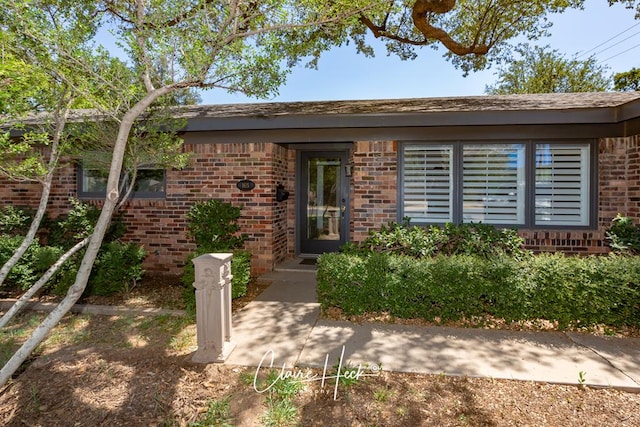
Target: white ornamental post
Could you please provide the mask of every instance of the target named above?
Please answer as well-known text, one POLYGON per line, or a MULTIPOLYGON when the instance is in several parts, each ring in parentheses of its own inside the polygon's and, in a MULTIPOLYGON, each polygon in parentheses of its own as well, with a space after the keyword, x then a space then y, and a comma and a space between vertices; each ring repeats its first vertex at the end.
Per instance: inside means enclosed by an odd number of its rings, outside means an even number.
POLYGON ((232 336, 231 283, 232 276, 230 269, 232 254, 226 253, 209 253, 193 259, 195 270, 195 281, 193 285, 196 291, 197 341, 198 347, 192 359, 195 363, 223 363, 236 346, 231 341, 232 336))

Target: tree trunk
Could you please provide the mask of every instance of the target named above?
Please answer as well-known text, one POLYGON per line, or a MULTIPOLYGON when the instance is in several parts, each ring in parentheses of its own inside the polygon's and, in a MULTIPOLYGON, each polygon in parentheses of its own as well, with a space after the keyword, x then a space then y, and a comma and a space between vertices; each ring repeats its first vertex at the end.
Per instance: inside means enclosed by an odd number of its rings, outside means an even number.
POLYGON ((77 274, 75 282, 68 291, 66 296, 58 305, 33 332, 27 340, 0 370, 0 387, 4 386, 7 382, 37 346, 43 341, 46 336, 59 322, 77 301, 85 290, 91 271, 104 237, 111 221, 112 216, 119 199, 119 183, 128 136, 136 119, 158 98, 179 88, 175 86, 169 86, 150 91, 145 97, 124 114, 113 149, 113 155, 107 185, 107 192, 102 209, 77 274))
POLYGON ((49 280, 66 261, 87 245, 90 238, 89 236, 70 249, 57 260, 44 274, 41 278, 24 293, 0 319, 0 329, 5 327, 11 320, 29 301, 49 280))
POLYGON ((53 178, 59 158, 59 146, 69 112, 68 106, 70 101, 69 100, 66 106, 62 109, 62 113, 57 115, 55 133, 52 140, 49 161, 47 165, 47 172, 42 183, 42 192, 37 212, 24 239, 7 262, 0 268, 0 287, 1 287, 11 270, 22 257, 35 238, 47 208, 53 178))

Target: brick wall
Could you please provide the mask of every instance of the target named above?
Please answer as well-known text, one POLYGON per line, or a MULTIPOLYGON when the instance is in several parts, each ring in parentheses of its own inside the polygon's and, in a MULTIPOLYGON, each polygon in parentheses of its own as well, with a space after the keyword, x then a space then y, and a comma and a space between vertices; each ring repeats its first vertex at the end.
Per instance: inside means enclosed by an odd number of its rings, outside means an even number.
POLYGON ((627 168, 627 185, 626 189, 627 193, 627 203, 625 207, 626 214, 631 217, 638 218, 640 217, 640 134, 627 139, 627 157, 628 161, 627 168))
POLYGON ((354 143, 352 154, 353 172, 351 180, 352 191, 351 196, 351 236, 353 241, 362 241, 371 229, 378 229, 381 225, 397 219, 397 144, 393 141, 359 141, 354 143))
MULTIPOLYGON (((296 151, 273 143, 236 143, 232 144, 186 143, 183 150, 193 153, 192 165, 181 171, 167 171, 166 199, 160 200, 130 200, 123 211, 129 228, 126 240, 143 244, 149 254, 145 267, 149 270, 179 274, 189 253, 193 251, 195 245, 186 236, 186 214, 195 201, 215 198, 244 206, 240 222, 243 232, 249 235, 246 246, 253 254, 252 270, 255 274, 271 270, 277 264, 295 254, 295 187, 296 151), (290 193, 289 199, 281 204, 275 200, 275 188, 281 182, 290 193), (256 189, 246 192, 238 190, 236 184, 241 178, 255 181, 256 189)), ((599 230, 577 231, 545 230, 524 230, 520 232, 529 248, 547 251, 563 251, 571 253, 601 253, 609 250, 603 243, 605 229, 618 212, 636 218, 640 216, 640 136, 625 138, 601 139, 598 149, 599 213, 599 230)), ((370 230, 397 219, 397 144, 392 141, 359 141, 354 143, 350 159, 353 165, 351 181, 351 241, 362 241, 370 230)), ((68 211, 68 198, 76 194, 76 169, 72 165, 61 169, 53 184, 49 216, 68 211)), ((39 185, 27 183, 15 184, 0 180, 0 205, 37 205, 40 192, 39 185)))
MULTIPOLYGON (((128 230, 124 240, 143 244, 148 253, 145 269, 179 275, 187 257, 196 246, 186 235, 186 213, 197 200, 219 199, 244 206, 239 223, 243 232, 249 235, 246 246, 253 254, 252 265, 253 274, 272 270, 275 264, 293 255, 293 234, 287 219, 292 214, 293 198, 281 203, 275 201, 276 184, 282 183, 292 192, 294 175, 290 168, 290 153, 285 147, 270 143, 232 144, 184 144, 184 150, 193 154, 192 165, 184 170, 167 170, 166 198, 161 200, 134 199, 127 202, 123 211, 128 230), (237 189, 236 182, 242 179, 253 180, 256 185, 253 190, 245 192, 237 189)), ((52 218, 69 210, 69 197, 76 195, 76 167, 69 166, 62 169, 53 183, 49 213, 52 218)), ((40 195, 40 185, 23 183, 17 184, 0 181, 0 205, 36 206, 40 195)))
POLYGON ((275 201, 275 190, 278 183, 286 183, 288 176, 287 149, 271 143, 240 143, 236 144, 186 144, 184 150, 193 154, 192 166, 180 171, 167 171, 166 199, 151 202, 132 200, 127 207, 126 215, 130 230, 127 236, 129 240, 145 244, 150 254, 147 260, 148 269, 177 273, 194 246, 186 236, 186 212, 198 200, 220 199, 243 208, 239 224, 243 232, 249 236, 245 245, 252 253, 252 272, 259 273, 272 270, 274 265, 287 257, 290 237, 287 228, 287 206, 293 203, 293 199, 280 203, 275 201), (255 188, 250 191, 240 191, 235 184, 244 178, 255 182, 255 188))

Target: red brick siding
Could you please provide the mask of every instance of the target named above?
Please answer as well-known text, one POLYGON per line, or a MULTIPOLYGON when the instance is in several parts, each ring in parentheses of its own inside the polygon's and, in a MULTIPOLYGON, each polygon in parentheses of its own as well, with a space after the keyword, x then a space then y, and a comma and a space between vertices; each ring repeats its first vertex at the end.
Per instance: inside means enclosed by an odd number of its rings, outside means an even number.
POLYGON ((362 241, 371 229, 378 229, 381 225, 397 219, 397 144, 393 141, 359 141, 354 143, 352 157, 353 171, 351 181, 352 192, 351 197, 352 204, 351 215, 352 241, 362 241))
POLYGON ((627 153, 628 164, 627 167, 627 197, 626 214, 631 217, 638 218, 640 217, 640 134, 632 137, 628 138, 627 153))
MULTIPOLYGON (((244 207, 239 221, 243 233, 250 235, 245 246, 253 253, 252 268, 254 274, 272 270, 274 265, 292 254, 291 250, 293 237, 288 226, 289 206, 294 205, 293 197, 282 203, 275 202, 275 191, 277 183, 283 183, 289 189, 293 188, 292 182, 294 175, 290 170, 289 153, 286 148, 270 143, 233 144, 185 144, 184 150, 193 154, 192 165, 184 170, 167 170, 166 198, 162 200, 133 199, 126 204, 123 211, 128 228, 125 240, 143 244, 149 255, 145 263, 145 268, 155 271, 179 274, 189 253, 193 251, 195 245, 186 235, 186 213, 197 200, 219 199, 244 207), (242 179, 253 180, 256 185, 253 190, 244 192, 237 189, 236 182, 242 179)), ((62 169, 54 181, 49 212, 50 216, 54 217, 69 210, 69 197, 76 195, 76 167, 70 166, 62 169)), ((17 184, 0 181, 0 205, 12 204, 37 206, 40 188, 37 184, 17 184)))
MULTIPOLYGON (((129 230, 127 240, 143 244, 149 253, 145 267, 150 270, 179 273, 194 245, 186 236, 186 214, 195 201, 215 198, 244 206, 240 223, 243 232, 249 235, 246 247, 253 253, 253 272, 258 273, 271 270, 278 263, 295 254, 295 209, 296 151, 273 143, 195 144, 186 143, 184 150, 193 153, 192 165, 184 170, 167 171, 166 200, 131 200, 124 211, 129 230), (275 199, 275 188, 281 182, 290 193, 289 200, 279 203, 275 199), (255 189, 247 192, 237 190, 236 182, 248 178, 256 183, 255 189)), ((578 253, 599 253, 608 251, 603 242, 604 230, 618 212, 637 218, 640 214, 640 137, 602 139, 598 146, 599 230, 577 231, 545 230, 521 230, 527 246, 536 250, 578 253)), ((351 181, 351 241, 362 241, 370 230, 397 219, 397 144, 393 141, 359 141, 354 143, 350 159, 353 166, 351 181)), ((68 165, 56 176, 52 191, 49 215, 54 216, 69 209, 68 198, 76 194, 76 168, 68 165)), ((26 183, 16 184, 0 179, 0 205, 37 205, 40 192, 39 185, 26 183)))

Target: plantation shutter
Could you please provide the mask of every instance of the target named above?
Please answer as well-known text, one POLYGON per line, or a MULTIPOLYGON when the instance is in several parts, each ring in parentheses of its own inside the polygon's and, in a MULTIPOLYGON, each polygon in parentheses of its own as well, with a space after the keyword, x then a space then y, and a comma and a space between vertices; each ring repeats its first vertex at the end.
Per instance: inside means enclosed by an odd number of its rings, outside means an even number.
POLYGON ((589 203, 589 148, 587 144, 572 145, 564 144, 560 145, 544 144, 536 144, 536 155, 535 220, 537 225, 588 225, 589 221, 588 207, 589 203))
POLYGON ((404 146, 404 165, 402 174, 403 215, 419 222, 431 222, 442 223, 452 221, 452 176, 453 170, 452 145, 424 145, 420 146, 404 146))
POLYGON ((512 144, 472 145, 464 145, 463 156, 463 222, 481 222, 491 224, 523 224, 525 208, 525 148, 523 144, 512 144))

